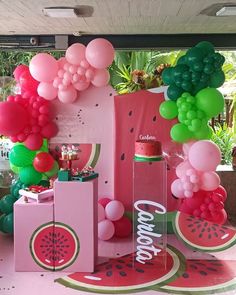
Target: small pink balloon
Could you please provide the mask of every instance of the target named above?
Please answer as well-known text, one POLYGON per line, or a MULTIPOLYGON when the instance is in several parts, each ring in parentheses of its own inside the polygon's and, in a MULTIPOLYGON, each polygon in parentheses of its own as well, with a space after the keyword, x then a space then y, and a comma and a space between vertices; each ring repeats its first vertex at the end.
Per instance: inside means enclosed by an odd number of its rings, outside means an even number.
POLYGON ((74 83, 78 82, 79 78, 78 74, 76 73, 77 74, 73 74, 72 79, 72 83, 74 83))
POLYGON ((121 202, 116 200, 111 200, 113 201, 109 202, 105 208, 105 214, 107 219, 114 221, 118 220, 123 216, 124 212, 124 206, 121 202))
POLYGON ((181 178, 186 175, 186 174, 189 169, 192 169, 192 167, 189 162, 190 161, 186 160, 185 161, 179 164, 176 168, 176 175, 180 178, 181 178))
POLYGON ((185 190, 184 192, 184 196, 187 198, 191 198, 193 195, 193 191, 191 190, 185 190))
POLYGON ((77 73, 79 74, 77 75, 81 75, 81 76, 85 74, 86 70, 82 67, 78 67, 77 73))
POLYGON ((58 129, 57 125, 53 122, 50 122, 44 126, 41 131, 41 135, 45 138, 49 139, 57 135, 58 131, 58 129))
POLYGON ((65 57, 60 57, 62 58, 59 58, 58 62, 57 60, 58 66, 58 67, 62 69, 67 62, 67 61, 65 57))
POLYGON ((88 62, 86 61, 88 60, 82 60, 80 64, 80 66, 86 69, 88 69, 90 66, 88 62))
POLYGON ((189 182, 185 182, 183 185, 183 189, 186 190, 192 190, 193 189, 193 185, 189 182))
POLYGON ((85 51, 86 47, 82 44, 80 43, 76 43, 72 45, 66 50, 66 52, 65 56, 68 62, 74 65, 79 65, 81 61, 85 59, 85 51))
POLYGON ((57 73, 57 75, 59 78, 63 78, 65 71, 64 69, 59 69, 57 73))
POLYGON ((60 85, 59 83, 58 89, 61 91, 65 91, 67 88, 67 86, 62 83, 60 85))
POLYGON ((53 80, 53 86, 54 88, 58 88, 59 86, 62 82, 61 78, 57 77, 53 80))
POLYGON ((58 89, 54 88, 52 83, 44 82, 40 82, 37 89, 38 94, 42 97, 47 100, 52 100, 56 98, 57 96, 58 89))
POLYGON ((86 58, 90 65, 98 69, 104 69, 111 65, 113 61, 115 53, 114 49, 112 45, 108 40, 101 38, 97 38, 91 41, 90 41, 86 48, 85 52, 86 58))
POLYGON ((43 143, 43 139, 41 135, 38 133, 33 133, 29 135, 28 136, 24 143, 25 143, 25 145, 28 149, 33 150, 39 150, 41 147, 43 143))
POLYGON ((72 74, 70 72, 66 71, 63 76, 63 80, 64 79, 71 81, 72 79, 72 74))
POLYGON ((190 178, 190 182, 195 184, 199 182, 199 176, 197 175, 191 175, 190 178))
POLYGON ((202 173, 201 178, 201 183, 200 188, 203 190, 207 191, 211 191, 215 190, 219 187, 220 183, 220 177, 215 172, 209 171, 211 172, 206 172, 202 173))
POLYGON ((191 147, 189 151, 189 161, 192 166, 196 169, 200 171, 215 171, 217 166, 220 164, 221 160, 221 153, 219 148, 216 144, 211 141, 207 140, 201 140, 196 142, 191 146, 191 147))
POLYGON ((98 238, 105 241, 111 239, 113 236, 115 232, 115 228, 113 223, 112 222, 112 221, 106 219, 101 221, 98 224, 98 238))
POLYGON ((67 87, 68 86, 71 84, 71 80, 69 79, 64 78, 62 81, 62 84, 67 87))
POLYGON ((69 67, 69 71, 71 74, 75 74, 77 71, 78 67, 74 65, 72 65, 69 67))
POLYGON ((88 88, 90 84, 90 82, 84 81, 78 81, 78 82, 73 84, 73 85, 78 91, 82 91, 88 88))
POLYGON ((74 86, 70 85, 72 86, 70 86, 65 90, 59 90, 58 92, 58 96, 59 100, 63 103, 73 103, 76 99, 78 95, 77 91, 74 87, 74 86))
POLYGON ((93 79, 91 81, 92 84, 97 87, 102 87, 107 85, 110 79, 110 75, 108 70, 104 69, 98 69, 94 71, 96 72, 95 73, 93 79))
POLYGON ((105 219, 105 212, 104 207, 100 204, 98 202, 98 222, 99 222, 105 219))
POLYGON ((69 71, 69 67, 72 66, 68 63, 65 63, 63 67, 63 68, 65 71, 69 71))
POLYGON ((49 54, 45 53, 38 53, 32 58, 30 62, 29 67, 30 72, 34 79, 41 82, 50 82, 57 76, 58 68, 58 64, 55 58, 49 54))
POLYGON ((177 179, 173 181, 171 185, 171 191, 173 195, 177 198, 184 198, 184 190, 182 186, 181 180, 179 179, 177 179))
POLYGON ((86 70, 85 75, 86 79, 90 81, 94 78, 94 68, 93 70, 90 66, 90 68, 86 70))

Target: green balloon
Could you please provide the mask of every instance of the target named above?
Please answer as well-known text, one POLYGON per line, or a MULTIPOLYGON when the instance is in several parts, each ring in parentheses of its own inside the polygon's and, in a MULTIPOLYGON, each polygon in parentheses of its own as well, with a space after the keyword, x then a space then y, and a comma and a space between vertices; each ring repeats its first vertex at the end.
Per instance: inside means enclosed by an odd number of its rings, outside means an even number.
POLYGON ((204 65, 202 61, 197 61, 191 65, 191 67, 194 71, 198 72, 202 72, 202 71, 204 67, 204 65))
POLYGON ((31 165, 33 162, 36 152, 30 150, 23 145, 15 145, 12 149, 9 156, 10 163, 18 167, 25 167, 31 165))
POLYGON ((168 87, 167 91, 167 95, 169 99, 174 100, 174 101, 178 99, 184 91, 180 88, 172 84, 168 87))
POLYGON ((10 190, 11 195, 12 195, 17 199, 19 196, 19 191, 21 188, 25 188, 25 185, 19 180, 18 180, 12 184, 10 190))
POLYGON ((197 116, 197 115, 196 111, 192 110, 191 110, 187 112, 187 118, 191 120, 195 119, 197 116))
POLYGON ((176 65, 173 69, 173 74, 174 80, 181 78, 182 80, 182 77, 183 73, 184 73, 189 70, 189 67, 187 65, 181 64, 176 65))
POLYGON ((59 170, 59 166, 57 161, 54 161, 54 163, 53 168, 49 171, 45 173, 44 174, 49 178, 57 175, 57 174, 59 170))
POLYGON ((186 54, 186 59, 189 64, 193 63, 192 64, 202 60, 204 56, 204 52, 199 48, 195 47, 193 47, 189 49, 186 54))
POLYGON ((181 123, 177 123, 179 124, 175 124, 171 129, 170 133, 171 137, 174 141, 182 143, 186 142, 192 138, 193 138, 193 135, 191 131, 189 131, 188 127, 185 125, 181 123))
POLYGON ((35 170, 33 166, 29 166, 21 169, 19 176, 20 176, 20 181, 27 185, 31 185, 35 184, 35 185, 39 183, 42 179, 42 174, 35 170))
POLYGON ((12 212, 13 211, 13 207, 14 203, 16 200, 16 199, 13 195, 7 194, 9 195, 6 195, 1 199, 0 204, 0 211, 3 213, 8 214, 12 212))
POLYGON ((12 234, 14 230, 14 218, 13 213, 9 213, 11 214, 6 215, 4 219, 3 220, 3 225, 2 223, 3 231, 7 233, 11 233, 12 234))
POLYGON ((178 64, 185 64, 186 62, 186 55, 181 56, 178 60, 177 63, 178 64))
POLYGON ((159 110, 161 116, 166 119, 174 119, 178 114, 178 109, 175 101, 168 100, 170 101, 165 101, 161 103, 159 110))
POLYGON ((223 71, 221 69, 220 71, 214 72, 210 77, 209 86, 213 88, 217 88, 224 84, 225 80, 225 75, 223 71))
POLYGON ((22 167, 18 167, 10 163, 10 168, 15 174, 19 174, 20 170, 22 167))
POLYGON ((1 231, 5 233, 5 231, 3 229, 3 222, 6 216, 7 215, 4 214, 0 215, 0 231, 1 231))
POLYGON ((167 69, 166 67, 162 73, 162 79, 164 83, 164 84, 168 85, 174 82, 173 77, 173 67, 167 67, 167 69))
POLYGON ((202 41, 198 43, 195 47, 200 48, 204 54, 205 56, 209 54, 213 54, 214 52, 214 48, 213 44, 207 41, 202 41))
POLYGON ((196 132, 194 132, 194 138, 198 140, 211 139, 213 131, 212 132, 212 128, 207 125, 203 125, 201 128, 201 129, 196 132))
POLYGON ((45 187, 49 187, 50 185, 50 181, 46 180, 41 180, 38 185, 45 187))
POLYGON ((208 118, 211 118, 216 116, 223 111, 224 107, 224 99, 222 94, 217 89, 213 88, 206 88, 199 91, 196 95, 196 106, 205 113, 208 118))
POLYGON ((213 73, 214 71, 215 70, 213 65, 211 64, 206 64, 204 68, 204 73, 206 73, 208 75, 213 73))
POLYGON ((48 152, 49 151, 48 148, 48 141, 49 140, 45 139, 43 140, 43 144, 40 149, 39 152, 48 152))
POLYGON ((181 85, 182 89, 184 89, 186 91, 191 92, 192 88, 192 84, 191 81, 183 80, 181 85))

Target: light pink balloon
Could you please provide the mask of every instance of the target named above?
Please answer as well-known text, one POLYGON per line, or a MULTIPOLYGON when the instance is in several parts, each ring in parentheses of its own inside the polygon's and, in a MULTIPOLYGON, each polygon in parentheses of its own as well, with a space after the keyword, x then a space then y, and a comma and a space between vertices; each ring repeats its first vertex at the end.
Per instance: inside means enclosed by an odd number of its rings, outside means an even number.
POLYGON ((82 91, 88 88, 90 84, 90 82, 84 81, 78 81, 78 82, 73 84, 73 85, 78 91, 82 91))
POLYGON ((79 78, 78 74, 76 73, 77 74, 73 74, 72 79, 73 84, 74 83, 78 82, 79 78))
POLYGON ((67 62, 67 61, 65 57, 60 57, 62 58, 59 58, 58 62, 57 60, 58 66, 58 67, 62 69, 67 62))
POLYGON ((68 62, 74 65, 79 65, 81 61, 85 59, 85 51, 86 47, 82 44, 80 43, 76 43, 72 45, 66 50, 66 52, 65 56, 68 62))
POLYGON ((181 179, 177 179, 173 181, 171 185, 171 191, 173 195, 177 198, 182 198, 186 197, 184 195, 184 190, 182 186, 182 184, 180 180, 181 179))
POLYGON ((88 64, 87 60, 82 60, 80 64, 80 66, 86 69, 90 67, 89 62, 88 64))
POLYGON ((39 53, 32 58, 30 62, 29 67, 30 72, 34 79, 41 82, 50 82, 57 76, 58 68, 58 64, 55 58, 52 56, 46 53, 39 53))
POLYGON ((110 77, 109 71, 105 69, 97 69, 95 72, 94 78, 91 81, 92 84, 97 87, 102 87, 107 85, 109 81, 110 77))
POLYGON ((73 103, 76 99, 78 95, 78 94, 75 88, 72 85, 70 86, 65 90, 59 90, 58 92, 58 96, 59 100, 63 103, 73 103))
POLYGON ((212 171, 216 170, 216 167, 220 164, 221 160, 221 153, 219 148, 216 144, 211 141, 207 140, 202 140, 195 142, 192 146, 189 151, 189 161, 192 166, 196 169, 200 171, 212 171))
POLYGON ((61 83, 62 83, 62 79, 58 77, 56 77, 53 81, 53 86, 54 88, 58 88, 61 83))
POLYGON ((181 178, 186 175, 187 171, 191 169, 192 169, 192 167, 189 162, 190 161, 186 160, 185 161, 179 164, 176 168, 176 175, 180 178, 181 178))
POLYGON ((77 72, 79 75, 84 75, 86 71, 83 67, 78 67, 77 72))
POLYGON ((65 71, 64 69, 59 69, 59 72, 58 70, 57 74, 59 78, 63 78, 65 71))
POLYGON ((77 72, 78 68, 77 66, 73 65, 72 64, 69 68, 69 72, 72 74, 75 74, 77 72))
POLYGON ((106 219, 101 221, 98 224, 98 238, 105 241, 106 240, 108 240, 112 238, 115 232, 115 228, 113 222, 109 220, 106 219))
POLYGON ((57 92, 59 91, 55 88, 54 88, 52 83, 44 82, 40 82, 40 84, 39 84, 37 89, 38 95, 39 95, 45 99, 48 100, 52 100, 56 98, 57 96, 57 92))
POLYGON ((118 220, 123 216, 124 212, 124 206, 121 202, 116 200, 113 200, 109 202, 105 208, 105 214, 107 219, 114 221, 118 220))
POLYGON ((98 69, 102 69, 106 68, 110 65, 112 64, 114 58, 115 52, 113 46, 108 40, 101 38, 97 38, 89 42, 89 43, 86 48, 86 58, 90 65, 98 69))
POLYGON ((90 67, 90 68, 86 70, 85 75, 85 76, 87 79, 87 80, 91 81, 94 77, 95 72, 94 74, 94 69, 90 67))
POLYGON ((98 202, 98 222, 99 222, 105 219, 105 212, 104 207, 100 204, 98 202))
POLYGON ((191 147, 194 143, 196 141, 189 141, 191 142, 184 143, 182 148, 184 153, 184 155, 188 157, 188 154, 191 147))
POLYGON ((217 173, 210 171, 212 172, 206 172, 202 173, 201 178, 201 182, 200 189, 207 191, 212 191, 218 188, 220 184, 220 178, 217 173))

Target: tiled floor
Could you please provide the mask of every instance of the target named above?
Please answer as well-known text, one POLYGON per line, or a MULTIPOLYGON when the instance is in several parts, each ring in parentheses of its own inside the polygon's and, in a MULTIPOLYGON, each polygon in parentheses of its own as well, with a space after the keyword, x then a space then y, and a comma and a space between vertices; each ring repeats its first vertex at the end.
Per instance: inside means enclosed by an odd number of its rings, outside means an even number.
MULTIPOLYGON (((68 288, 54 282, 55 279, 66 275, 69 273, 37 272, 14 272, 13 257, 13 240, 11 236, 0 234, 0 294, 7 295, 40 295, 44 294, 57 295, 68 295, 89 294, 83 292, 68 288)), ((127 240, 122 243, 107 242, 106 244, 99 244, 99 251, 101 255, 106 254, 111 257, 114 254, 118 256, 132 252, 132 242, 127 240)), ((168 243, 176 246, 187 258, 202 259, 211 259, 213 258, 211 254, 203 253, 199 253, 186 248, 181 242, 177 241, 175 237, 171 236, 168 239, 168 243)), ((219 259, 236 259, 236 245, 230 249, 223 252, 215 253, 213 255, 219 259)), ((148 291, 142 294, 151 295, 167 294, 164 293, 153 291, 148 291)), ((236 294, 236 290, 222 293, 220 294, 231 295, 236 294)))

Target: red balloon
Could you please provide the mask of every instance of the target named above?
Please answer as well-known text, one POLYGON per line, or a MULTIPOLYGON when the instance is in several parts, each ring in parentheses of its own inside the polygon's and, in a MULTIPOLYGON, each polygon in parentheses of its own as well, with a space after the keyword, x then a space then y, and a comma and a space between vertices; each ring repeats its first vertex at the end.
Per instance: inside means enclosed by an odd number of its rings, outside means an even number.
POLYGON ((112 200, 110 198, 105 197, 98 200, 99 205, 100 203, 105 209, 106 205, 112 200))
POLYGON ((42 128, 41 133, 41 134, 43 137, 48 139, 54 137, 58 133, 58 129, 57 125, 53 122, 51 122, 47 124, 42 128))
POLYGON ((25 142, 26 147, 31 150, 39 150, 41 147, 43 143, 43 137, 38 133, 33 133, 31 134, 27 137, 27 138, 25 142))
POLYGON ((217 223, 218 224, 224 224, 227 220, 227 214, 225 210, 223 209, 221 210, 210 213, 212 214, 212 218, 213 222, 217 223))
POLYGON ((227 197, 227 192, 224 187, 220 185, 217 189, 212 192, 217 193, 221 195, 222 196, 222 200, 224 203, 227 197))
POLYGON ((1 102, 0 105, 0 133, 1 135, 10 136, 14 136, 16 135, 27 125, 28 121, 28 116, 27 112, 24 107, 19 104, 14 102, 7 101, 5 102, 1 102))
POLYGON ((54 163, 54 159, 49 153, 45 152, 39 152, 34 159, 33 164, 34 167, 36 171, 41 172, 41 173, 50 171, 53 167, 54 163))
POLYGON ((39 82, 34 79, 31 75, 29 71, 26 71, 21 74, 19 82, 22 90, 23 90, 24 93, 26 91, 33 92, 37 93, 37 88, 39 84, 39 82))
POLYGON ((29 72, 29 69, 27 65, 21 64, 23 65, 18 65, 15 69, 13 73, 14 77, 17 82, 19 81, 22 74, 27 71, 29 72))
POLYGON ((127 237, 131 234, 132 230, 132 224, 130 220, 130 219, 125 216, 122 217, 122 218, 116 221, 113 221, 114 226, 115 228, 115 232, 114 236, 116 237, 123 238, 127 237))

